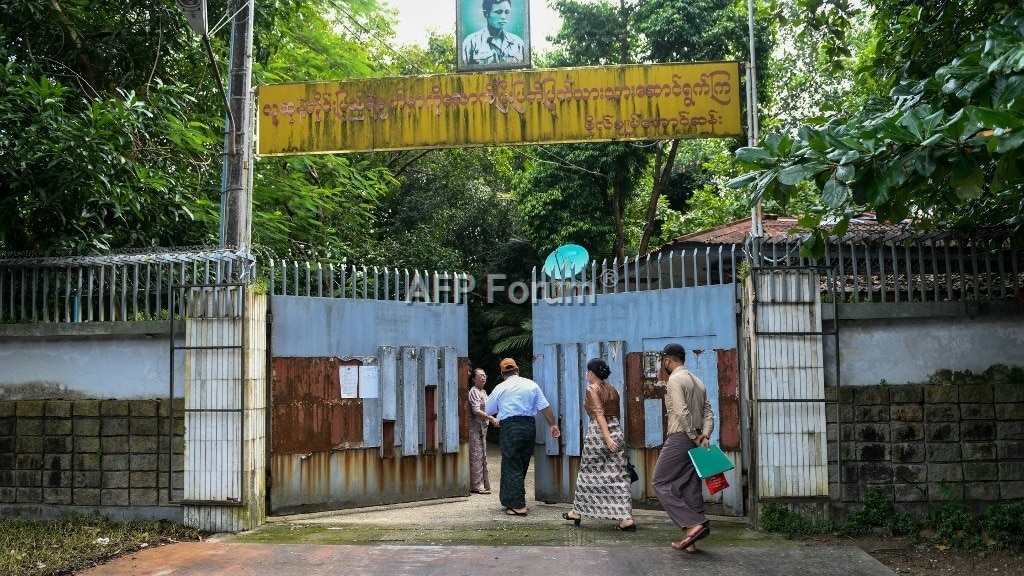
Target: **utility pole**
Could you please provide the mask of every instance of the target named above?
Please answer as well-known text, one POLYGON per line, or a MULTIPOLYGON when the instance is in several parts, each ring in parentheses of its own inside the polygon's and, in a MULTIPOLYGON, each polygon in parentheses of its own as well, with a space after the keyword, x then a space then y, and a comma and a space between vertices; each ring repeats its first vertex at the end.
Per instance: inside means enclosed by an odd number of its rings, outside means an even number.
MULTIPOLYGON (((755 42, 755 9, 754 0, 748 0, 749 63, 747 69, 748 131, 748 146, 756 146, 759 139, 759 126, 755 42)), ((759 200, 752 208, 751 221, 751 232, 753 237, 760 239, 763 235, 763 218, 762 205, 759 200)))
POLYGON ((184 13, 190 26, 203 40, 226 106, 223 160, 220 235, 220 245, 247 252, 251 246, 252 180, 253 160, 253 103, 251 95, 251 80, 254 6, 253 0, 233 0, 229 5, 232 23, 228 90, 225 92, 209 38, 206 0, 176 0, 179 7, 184 13))
POLYGON ((252 180, 253 162, 253 105, 251 91, 253 31, 253 0, 236 0, 230 3, 233 16, 230 55, 228 91, 228 125, 234 128, 226 131, 225 138, 222 185, 220 243, 222 247, 233 247, 245 253, 251 248, 252 180))

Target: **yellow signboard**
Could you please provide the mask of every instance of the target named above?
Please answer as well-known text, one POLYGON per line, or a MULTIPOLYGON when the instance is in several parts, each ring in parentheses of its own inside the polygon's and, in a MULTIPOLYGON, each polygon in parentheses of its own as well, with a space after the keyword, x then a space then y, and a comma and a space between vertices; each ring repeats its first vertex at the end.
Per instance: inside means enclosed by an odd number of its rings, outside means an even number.
POLYGON ((414 77, 396 77, 333 82, 267 85, 258 88, 258 154, 267 156, 446 147, 491 146, 518 144, 721 137, 741 135, 739 62, 690 63, 526 70, 414 77))

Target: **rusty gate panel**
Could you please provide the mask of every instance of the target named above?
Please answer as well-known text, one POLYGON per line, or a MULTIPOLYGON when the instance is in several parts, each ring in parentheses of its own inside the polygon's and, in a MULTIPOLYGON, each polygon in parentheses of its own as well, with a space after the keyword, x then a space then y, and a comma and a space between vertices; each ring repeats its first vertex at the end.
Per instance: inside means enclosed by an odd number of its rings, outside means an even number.
POLYGON ((361 399, 342 399, 339 370, 342 365, 362 365, 358 360, 343 361, 338 358, 298 358, 289 357, 273 359, 272 422, 272 454, 304 454, 342 448, 363 446, 363 408, 361 399))
POLYGON ((435 302, 427 304, 398 297, 402 282, 420 277, 354 269, 338 281, 333 269, 324 269, 323 274, 307 275, 306 284, 325 281, 335 288, 321 291, 307 289, 274 296, 271 300, 274 316, 271 363, 273 371, 270 513, 317 511, 468 495, 468 414, 460 406, 460 386, 467 390, 469 380, 458 372, 465 365, 467 312, 465 302, 435 302), (388 294, 382 299, 369 299, 382 292, 388 294), (460 438, 464 421, 467 435, 460 438))
POLYGON ((453 347, 445 346, 442 350, 441 366, 443 371, 444 395, 441 397, 444 403, 441 408, 441 414, 449 414, 454 409, 458 415, 458 419, 454 422, 446 418, 441 421, 443 425, 444 452, 459 452, 459 442, 469 442, 469 359, 460 358, 453 347))
POLYGON ((715 417, 719 420, 720 440, 720 447, 725 451, 741 451, 741 443, 739 403, 739 373, 737 352, 736 348, 726 350, 716 350, 718 362, 719 412, 715 417))
POLYGON ((644 441, 645 419, 644 401, 645 397, 645 385, 642 366, 643 354, 638 352, 631 352, 626 354, 625 369, 626 392, 624 396, 626 443, 629 448, 641 448, 645 447, 644 441))

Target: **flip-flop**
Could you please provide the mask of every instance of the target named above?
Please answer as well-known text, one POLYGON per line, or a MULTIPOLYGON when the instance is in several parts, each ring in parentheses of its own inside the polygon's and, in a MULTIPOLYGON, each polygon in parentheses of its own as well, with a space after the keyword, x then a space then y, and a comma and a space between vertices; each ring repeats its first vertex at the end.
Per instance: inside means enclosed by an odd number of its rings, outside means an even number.
POLYGON ((528 511, 520 512, 513 508, 505 508, 505 514, 509 516, 528 516, 528 511))
POLYGON ((695 544, 699 540, 710 534, 710 528, 706 525, 702 525, 702 528, 697 532, 691 536, 684 539, 677 543, 673 543, 672 547, 677 550, 689 553, 695 553, 685 550, 695 544))
POLYGON ((471 492, 477 494, 486 495, 491 494, 491 491, 487 490, 471 490, 471 492))

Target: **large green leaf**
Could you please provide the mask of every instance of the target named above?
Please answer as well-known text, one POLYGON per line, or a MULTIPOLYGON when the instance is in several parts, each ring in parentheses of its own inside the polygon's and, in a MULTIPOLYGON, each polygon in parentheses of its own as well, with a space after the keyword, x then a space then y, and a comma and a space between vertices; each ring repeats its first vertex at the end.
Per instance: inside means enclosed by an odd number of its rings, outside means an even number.
POLYGON ((740 161, 746 163, 765 167, 774 165, 778 160, 774 155, 764 148, 758 147, 741 147, 735 153, 736 158, 740 161))
POLYGON ((964 154, 956 164, 951 176, 951 183, 958 197, 962 199, 972 199, 977 198, 981 194, 984 184, 984 174, 982 168, 973 157, 964 154))
POLYGON ((807 164, 792 164, 779 171, 778 178, 780 184, 792 186, 797 184, 805 180, 812 178, 827 168, 826 164, 818 162, 814 162, 807 164))
POLYGON ((829 208, 838 208, 845 204, 849 197, 850 191, 848 186, 843 182, 834 177, 826 180, 822 190, 822 203, 829 208))

